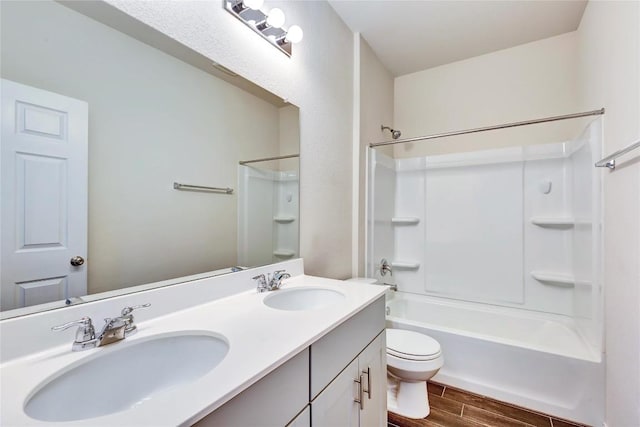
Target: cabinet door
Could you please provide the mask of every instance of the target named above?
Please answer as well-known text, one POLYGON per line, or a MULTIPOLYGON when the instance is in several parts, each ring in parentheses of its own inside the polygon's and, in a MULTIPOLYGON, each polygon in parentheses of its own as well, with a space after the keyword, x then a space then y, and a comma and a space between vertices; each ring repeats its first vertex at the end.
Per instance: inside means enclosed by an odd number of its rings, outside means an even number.
POLYGON ((364 427, 387 426, 387 391, 386 368, 386 335, 383 331, 358 357, 360 372, 362 376, 363 387, 365 391, 363 394, 363 408, 360 412, 360 425, 364 427))
POLYGON ((311 427, 310 405, 307 405, 303 411, 285 427, 311 427))
POLYGON ((356 358, 314 399, 311 405, 311 418, 313 427, 333 427, 337 426, 346 427, 357 427, 359 424, 359 414, 360 410, 359 405, 355 401, 358 395, 358 384, 354 381, 359 378, 358 361, 356 358))

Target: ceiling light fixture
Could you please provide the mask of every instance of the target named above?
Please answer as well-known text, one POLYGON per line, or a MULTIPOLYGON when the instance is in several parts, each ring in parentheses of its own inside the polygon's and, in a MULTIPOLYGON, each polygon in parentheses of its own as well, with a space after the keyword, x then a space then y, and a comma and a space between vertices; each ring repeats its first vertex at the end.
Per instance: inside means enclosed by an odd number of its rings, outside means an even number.
POLYGON ((292 25, 288 30, 283 27, 286 20, 284 12, 278 8, 274 8, 265 13, 263 6, 264 0, 223 0, 223 7, 264 39, 287 55, 291 56, 292 45, 301 41, 303 37, 303 30, 297 25, 292 25))

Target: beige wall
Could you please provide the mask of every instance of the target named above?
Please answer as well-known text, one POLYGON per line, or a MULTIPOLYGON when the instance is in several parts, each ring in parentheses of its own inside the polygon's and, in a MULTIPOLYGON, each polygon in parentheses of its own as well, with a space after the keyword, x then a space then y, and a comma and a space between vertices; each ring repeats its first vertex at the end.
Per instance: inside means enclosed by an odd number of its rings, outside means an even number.
MULTIPOLYGON (((395 78, 395 100, 394 104, 395 126, 402 131, 402 137, 413 137, 578 112, 577 65, 577 38, 575 32, 530 43, 395 78)), ((555 123, 441 139, 431 142, 399 145, 395 150, 396 157, 407 157, 477 149, 559 141, 574 138, 585 124, 572 121, 555 123)))
POLYGON ((155 1, 107 0, 111 4, 213 60, 218 62, 300 107, 301 142, 301 254, 305 260, 306 273, 336 278, 345 278, 351 275, 351 183, 353 103, 353 41, 351 32, 325 1, 287 2, 270 2, 269 7, 281 7, 287 16, 287 25, 296 23, 304 29, 304 40, 293 48, 293 55, 289 58, 270 46, 256 34, 222 9, 221 1, 155 1))
MULTIPOLYGON (((603 170, 605 202, 604 265, 606 376, 606 422, 609 427, 640 426, 640 156, 637 152, 621 158, 615 171, 603 170)), ((579 45, 580 92, 582 96, 582 108, 598 108, 604 106, 607 110, 604 119, 604 152, 608 154, 640 139, 640 1, 621 2, 590 1, 588 5, 577 33, 579 45)))
POLYGON ((366 148, 369 143, 383 141, 391 139, 388 131, 382 132, 379 126, 384 125, 393 127, 393 110, 394 82, 393 77, 380 61, 364 39, 358 37, 360 45, 360 120, 359 171, 359 197, 358 204, 359 208, 358 223, 358 276, 363 276, 365 272, 365 217, 366 207, 365 203, 366 195, 366 148))
POLYGON ((237 196, 177 191, 171 187, 174 182, 237 188, 237 160, 277 155, 278 151, 279 112, 276 107, 208 74, 54 2, 4 2, 2 21, 2 77, 89 102, 89 223, 88 274, 89 294, 227 267, 236 264, 237 220, 237 196))
MULTIPOLYGON (((299 109, 295 106, 287 106, 279 108, 279 140, 280 146, 279 155, 299 154, 300 148, 300 137, 299 114, 299 109)), ((293 158, 278 161, 278 167, 280 171, 298 169, 299 165, 299 159, 293 158)))

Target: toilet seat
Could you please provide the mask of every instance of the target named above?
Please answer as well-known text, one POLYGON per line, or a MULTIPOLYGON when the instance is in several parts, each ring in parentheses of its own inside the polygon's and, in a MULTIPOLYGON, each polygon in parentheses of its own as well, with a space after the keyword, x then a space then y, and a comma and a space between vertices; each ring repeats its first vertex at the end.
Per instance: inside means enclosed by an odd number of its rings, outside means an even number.
POLYGON ((441 350, 440 345, 435 339, 420 333, 412 331, 388 328, 386 331, 387 345, 387 354, 406 360, 421 361, 428 361, 436 359, 441 356, 441 350))

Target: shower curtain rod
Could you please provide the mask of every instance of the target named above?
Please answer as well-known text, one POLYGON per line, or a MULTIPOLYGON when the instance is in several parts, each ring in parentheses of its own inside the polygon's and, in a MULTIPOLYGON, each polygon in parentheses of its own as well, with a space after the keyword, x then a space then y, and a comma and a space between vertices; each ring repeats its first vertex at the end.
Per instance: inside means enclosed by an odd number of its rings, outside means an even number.
POLYGON ((239 161, 239 165, 244 165, 252 163, 267 161, 284 159, 291 158, 299 157, 299 154, 291 154, 293 155, 274 156, 276 157, 263 158, 251 160, 243 161, 239 161))
POLYGON ((369 147, 373 148, 381 146, 392 145, 404 143, 420 141, 440 138, 459 135, 475 133, 521 126, 556 121, 583 117, 595 115, 603 115, 606 109, 602 108, 601 109, 578 113, 550 117, 524 121, 471 129, 441 133, 418 137, 409 138, 392 141, 370 143, 369 147))

